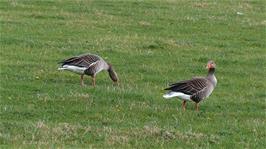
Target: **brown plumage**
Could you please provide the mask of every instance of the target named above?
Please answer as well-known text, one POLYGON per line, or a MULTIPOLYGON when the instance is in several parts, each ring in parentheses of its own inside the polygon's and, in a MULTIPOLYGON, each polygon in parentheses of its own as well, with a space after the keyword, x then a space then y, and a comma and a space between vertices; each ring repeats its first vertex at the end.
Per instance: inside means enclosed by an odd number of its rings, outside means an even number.
POLYGON ((118 81, 118 77, 111 64, 108 63, 104 60, 100 56, 92 54, 83 54, 83 55, 72 57, 65 60, 61 62, 62 64, 60 68, 57 69, 60 70, 67 70, 81 75, 81 85, 83 86, 84 84, 83 79, 84 75, 87 75, 92 77, 92 85, 95 86, 95 80, 96 74, 103 70, 109 71, 108 72, 110 77, 115 83, 118 81))
POLYGON ((168 88, 164 89, 170 91, 163 96, 163 97, 167 99, 169 98, 176 97, 177 97, 183 100, 182 108, 185 110, 186 101, 194 101, 196 104, 196 109, 197 111, 199 107, 198 103, 209 96, 211 94, 215 87, 217 83, 217 82, 216 78, 214 74, 216 65, 215 64, 213 61, 209 61, 207 64, 208 71, 208 75, 205 77, 196 77, 189 80, 182 81, 175 83, 171 84, 168 88))

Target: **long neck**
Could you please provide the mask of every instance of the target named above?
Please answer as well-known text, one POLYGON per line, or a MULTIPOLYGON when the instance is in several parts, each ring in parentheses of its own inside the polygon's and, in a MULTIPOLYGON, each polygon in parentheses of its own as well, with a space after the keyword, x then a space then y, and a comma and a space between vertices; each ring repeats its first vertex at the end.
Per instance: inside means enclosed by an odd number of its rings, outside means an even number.
POLYGON ((108 72, 111 79, 115 82, 119 81, 118 80, 117 74, 116 73, 110 65, 108 71, 108 72))
POLYGON ((214 75, 215 71, 215 68, 209 68, 208 72, 208 76, 214 75))
POLYGON ((104 70, 109 70, 110 68, 109 64, 104 61, 103 59, 102 61, 102 66, 104 70))
POLYGON ((210 68, 208 71, 207 79, 211 81, 212 82, 215 87, 217 83, 217 82, 216 78, 214 74, 215 72, 215 68, 210 68))

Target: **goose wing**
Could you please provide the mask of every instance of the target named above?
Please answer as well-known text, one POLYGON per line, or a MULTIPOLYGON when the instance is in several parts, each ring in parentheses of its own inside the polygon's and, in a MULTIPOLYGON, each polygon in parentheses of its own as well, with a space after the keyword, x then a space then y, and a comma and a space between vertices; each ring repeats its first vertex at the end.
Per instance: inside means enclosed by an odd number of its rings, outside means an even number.
POLYGON ((170 84, 170 86, 164 90, 170 90, 176 92, 181 92, 185 94, 192 95, 199 92, 203 90, 205 90, 205 89, 208 85, 208 80, 205 78, 201 78, 198 77, 194 78, 190 80, 181 81, 176 83, 170 84))
POLYGON ((102 59, 99 56, 91 54, 87 54, 83 55, 72 57, 61 62, 63 67, 63 65, 72 65, 76 66, 89 68, 90 67, 94 65, 100 61, 102 59))
POLYGON ((191 96, 191 99, 196 102, 199 102, 206 97, 209 91, 207 86, 205 87, 199 91, 195 93, 191 96))

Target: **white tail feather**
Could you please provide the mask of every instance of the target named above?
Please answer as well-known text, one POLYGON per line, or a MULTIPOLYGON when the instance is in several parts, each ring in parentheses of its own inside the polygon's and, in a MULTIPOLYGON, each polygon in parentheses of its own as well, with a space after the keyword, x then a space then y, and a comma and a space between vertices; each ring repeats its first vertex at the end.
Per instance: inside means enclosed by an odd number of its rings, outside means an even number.
POLYGON ((58 68, 58 70, 65 70, 67 68, 63 68, 62 67, 58 68))
POLYGON ((84 67, 81 67, 69 65, 62 65, 64 66, 57 69, 60 70, 66 70, 79 74, 84 74, 84 71, 88 68, 84 67))
POLYGON ((166 99, 172 98, 173 97, 177 97, 183 100, 190 100, 190 97, 192 96, 179 92, 169 92, 165 94, 162 96, 166 99))

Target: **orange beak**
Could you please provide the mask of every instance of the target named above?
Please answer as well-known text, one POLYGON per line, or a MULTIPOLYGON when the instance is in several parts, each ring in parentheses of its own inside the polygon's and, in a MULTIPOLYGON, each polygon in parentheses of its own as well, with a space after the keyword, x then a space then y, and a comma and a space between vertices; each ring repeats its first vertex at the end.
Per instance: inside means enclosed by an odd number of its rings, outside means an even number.
POLYGON ((119 81, 118 80, 115 82, 113 82, 113 85, 118 86, 119 86, 119 81))
POLYGON ((207 64, 206 68, 208 69, 213 68, 213 65, 211 64, 207 64))
POLYGON ((210 64, 207 64, 206 69, 209 69, 210 68, 210 64))

